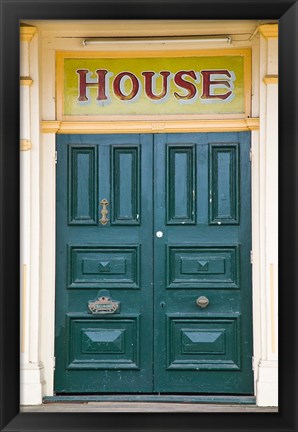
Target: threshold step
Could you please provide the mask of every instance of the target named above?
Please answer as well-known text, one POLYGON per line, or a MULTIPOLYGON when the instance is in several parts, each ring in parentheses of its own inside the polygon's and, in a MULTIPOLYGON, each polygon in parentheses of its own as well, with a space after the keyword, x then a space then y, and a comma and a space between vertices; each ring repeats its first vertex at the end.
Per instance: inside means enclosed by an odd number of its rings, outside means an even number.
POLYGON ((202 403, 206 403, 210 404, 214 403, 227 404, 248 404, 253 405, 257 402, 255 396, 219 395, 190 395, 174 394, 168 395, 164 394, 160 395, 156 394, 108 394, 102 395, 62 395, 48 396, 43 398, 43 403, 84 402, 103 402, 107 401, 112 402, 165 402, 202 403))

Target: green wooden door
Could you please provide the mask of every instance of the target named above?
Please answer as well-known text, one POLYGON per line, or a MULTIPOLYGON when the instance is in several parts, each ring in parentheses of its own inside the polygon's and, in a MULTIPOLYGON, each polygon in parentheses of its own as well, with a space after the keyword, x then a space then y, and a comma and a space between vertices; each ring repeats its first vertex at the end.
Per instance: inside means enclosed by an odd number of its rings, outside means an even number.
POLYGON ((232 393, 249 394, 253 393, 252 360, 251 274, 250 256, 251 241, 249 133, 195 134, 94 135, 62 135, 57 137, 57 227, 56 356, 55 393, 143 392, 148 393, 232 393))
POLYGON ((159 392, 237 393, 248 394, 253 392, 252 358, 251 268, 250 259, 251 238, 249 133, 211 133, 207 134, 191 134, 159 135, 155 137, 154 197, 155 201, 154 230, 163 232, 163 237, 154 237, 154 257, 155 317, 154 344, 156 348, 154 363, 154 389, 159 392))
POLYGON ((57 200, 56 329, 56 358, 55 389, 57 393, 140 392, 152 392, 153 336, 152 312, 153 308, 152 251, 152 151, 152 136, 148 135, 64 135, 57 138, 57 200), (113 313, 92 313, 92 308, 99 312, 112 311, 115 306, 119 308, 113 313), (105 206, 108 214, 101 214, 105 206), (103 199, 109 204, 104 206, 103 199), (108 300, 95 301, 103 298, 108 300))

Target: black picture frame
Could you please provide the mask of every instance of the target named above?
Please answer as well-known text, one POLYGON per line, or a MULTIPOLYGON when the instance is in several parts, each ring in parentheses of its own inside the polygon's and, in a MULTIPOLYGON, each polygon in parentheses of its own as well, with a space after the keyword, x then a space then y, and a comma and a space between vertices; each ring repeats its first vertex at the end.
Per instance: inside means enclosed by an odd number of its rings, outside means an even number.
POLYGON ((298 328, 297 277, 297 218, 298 214, 297 185, 298 150, 297 85, 298 76, 297 63, 297 52, 298 6, 296 1, 286 0, 218 0, 152 1, 90 0, 82 1, 0 0, 1 86, 1 148, 0 157, 1 223, 0 271, 1 283, 0 312, 1 328, 0 429, 4 431, 62 431, 66 430, 133 431, 243 431, 298 431, 298 425, 298 368, 297 357, 298 345, 297 332, 298 328), (29 19, 240 19, 279 19, 279 262, 279 377, 279 413, 162 413, 19 413, 19 209, 19 21, 29 19))

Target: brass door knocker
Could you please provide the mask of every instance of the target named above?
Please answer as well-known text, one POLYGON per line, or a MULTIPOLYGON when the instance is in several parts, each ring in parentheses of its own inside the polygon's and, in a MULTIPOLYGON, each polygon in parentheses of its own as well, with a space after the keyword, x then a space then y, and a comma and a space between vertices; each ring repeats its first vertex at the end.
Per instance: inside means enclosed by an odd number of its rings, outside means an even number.
POLYGON ((100 204, 102 207, 101 213, 102 217, 100 220, 100 221, 102 225, 106 225, 109 219, 105 216, 108 214, 107 205, 108 207, 109 203, 106 199, 102 199, 100 202, 100 204))

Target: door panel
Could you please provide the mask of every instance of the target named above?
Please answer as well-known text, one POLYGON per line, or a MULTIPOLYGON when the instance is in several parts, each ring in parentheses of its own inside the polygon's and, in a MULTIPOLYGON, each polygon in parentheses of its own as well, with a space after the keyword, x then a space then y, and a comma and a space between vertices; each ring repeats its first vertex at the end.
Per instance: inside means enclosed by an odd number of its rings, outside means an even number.
POLYGON ((56 358, 55 389, 57 393, 150 392, 185 393, 253 393, 253 380, 251 364, 252 349, 251 284, 250 251, 251 241, 249 133, 238 133, 127 135, 59 135, 57 141, 58 160, 57 169, 57 277, 56 312, 56 358))
POLYGON ((112 146, 112 158, 111 165, 112 169, 111 178, 112 182, 111 187, 112 196, 111 197, 111 204, 112 224, 129 225, 140 225, 140 204, 141 200, 140 193, 140 162, 139 158, 140 152, 140 147, 112 146))
POLYGON ((239 224, 239 143, 229 144, 223 144, 211 143, 209 152, 210 168, 210 196, 211 196, 209 213, 210 215, 209 224, 225 224, 229 225, 234 224, 239 224))
POLYGON ((155 136, 154 157, 155 212, 154 230, 164 232, 162 237, 154 237, 155 301, 155 320, 154 335, 155 347, 154 370, 154 389, 159 392, 231 393, 253 393, 251 322, 250 215, 250 186, 249 133, 211 134, 172 134, 155 136), (210 303, 205 307, 201 307, 196 303, 200 297, 210 303))
POLYGON ((57 286, 56 301, 56 356, 55 389, 57 393, 153 392, 152 369, 153 324, 152 320, 153 298, 152 277, 153 259, 152 242, 148 241, 152 236, 151 198, 152 194, 152 155, 153 137, 149 135, 85 135, 64 135, 57 138, 58 159, 57 168, 57 255, 56 282, 57 286), (112 313, 102 313, 92 314, 90 307, 98 307, 97 299, 112 299, 99 305, 101 312, 104 307, 111 308, 112 313), (101 223, 104 198, 107 202, 106 224, 101 223), (118 310, 112 311, 114 304, 118 304, 118 310))
POLYGON ((68 201, 69 205, 68 218, 69 225, 97 225, 97 176, 98 178, 97 169, 97 147, 89 145, 87 146, 73 145, 68 147, 68 161, 69 165, 68 178, 68 201))
POLYGON ((166 175, 167 201, 167 224, 195 224, 196 213, 195 210, 195 171, 196 167, 195 162, 195 148, 192 146, 183 145, 185 146, 167 146, 166 175))

